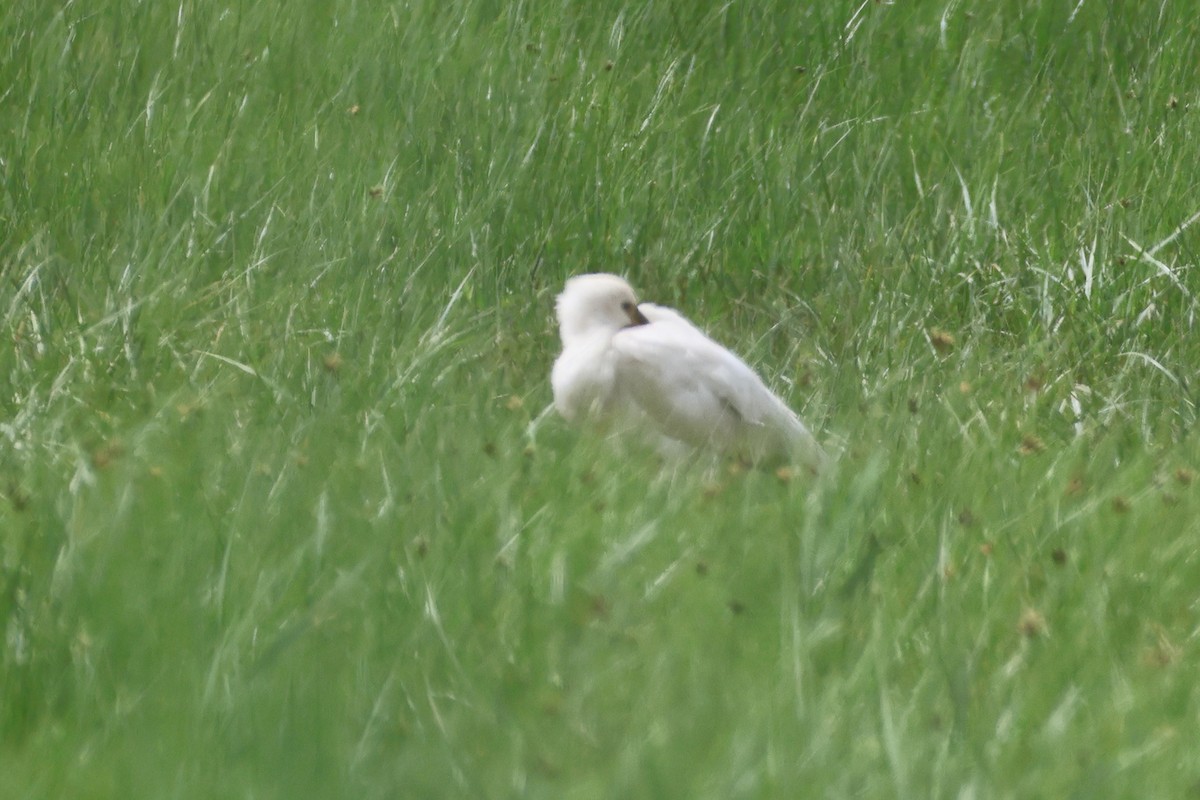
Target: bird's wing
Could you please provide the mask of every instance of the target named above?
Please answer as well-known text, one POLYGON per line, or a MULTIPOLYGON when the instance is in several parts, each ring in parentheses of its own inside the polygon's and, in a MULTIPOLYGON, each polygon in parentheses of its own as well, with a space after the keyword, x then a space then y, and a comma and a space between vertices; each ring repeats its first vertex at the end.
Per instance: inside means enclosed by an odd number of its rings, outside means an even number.
POLYGON ((807 435, 807 430, 791 410, 768 389, 750 367, 673 310, 644 303, 639 307, 651 324, 626 328, 613 337, 617 376, 640 406, 671 435, 695 443, 712 442, 730 448, 758 429, 765 434, 786 437, 790 442, 807 435))
POLYGON ((702 331, 677 311, 668 307, 661 306, 651 303, 641 303, 638 308, 651 323, 669 323, 687 327, 703 337, 708 338, 702 331))

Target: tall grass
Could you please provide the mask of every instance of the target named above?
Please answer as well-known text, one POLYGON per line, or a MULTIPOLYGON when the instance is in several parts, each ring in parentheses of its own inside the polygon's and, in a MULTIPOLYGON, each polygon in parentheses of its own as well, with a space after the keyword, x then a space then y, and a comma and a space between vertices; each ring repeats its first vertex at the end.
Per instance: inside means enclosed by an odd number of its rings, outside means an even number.
POLYGON ((1197 786, 1196 614, 1196 307, 1197 19, 1186 3, 957 3, 564 4, 487 2, 169 4, 106 0, 86 5, 18 2, 0 13, 0 395, 0 795, 15 797, 849 797, 1181 796, 1197 786), (747 357, 840 455, 819 477, 660 464, 653 456, 594 443, 547 413, 553 298, 567 275, 599 270, 625 273, 646 298, 678 307, 747 357))

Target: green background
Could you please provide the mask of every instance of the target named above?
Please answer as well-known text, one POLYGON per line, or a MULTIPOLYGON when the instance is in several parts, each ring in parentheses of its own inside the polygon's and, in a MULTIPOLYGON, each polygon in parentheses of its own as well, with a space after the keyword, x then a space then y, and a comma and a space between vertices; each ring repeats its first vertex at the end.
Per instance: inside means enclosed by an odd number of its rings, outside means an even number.
POLYGON ((1191 3, 1062 2, 488 2, 16 2, 0 12, 0 792, 11 798, 774 797, 1181 797, 1197 791, 1200 545, 1194 480, 1197 279, 1198 21, 1191 3), (609 448, 544 413, 557 343, 552 302, 566 277, 590 270, 624 273, 645 299, 677 307, 749 360, 838 455, 820 475, 662 464, 650 453, 609 448))

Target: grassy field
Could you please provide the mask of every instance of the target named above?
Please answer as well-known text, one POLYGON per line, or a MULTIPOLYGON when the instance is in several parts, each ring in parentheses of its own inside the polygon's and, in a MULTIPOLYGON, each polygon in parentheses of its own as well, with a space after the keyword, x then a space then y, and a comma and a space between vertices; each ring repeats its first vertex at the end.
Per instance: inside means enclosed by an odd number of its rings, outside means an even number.
POLYGON ((879 798, 1186 797, 1200 791, 1200 513, 1195 396, 1200 133, 1200 22, 1186 2, 999 2, 511 3, 477 0, 311 3, 16 2, 0 12, 0 790, 2 798, 604 798, 879 798), (679 466, 591 441, 547 414, 549 367, 558 349, 552 302, 565 277, 588 270, 625 273, 646 299, 678 307, 758 366, 838 456, 819 477, 679 466))

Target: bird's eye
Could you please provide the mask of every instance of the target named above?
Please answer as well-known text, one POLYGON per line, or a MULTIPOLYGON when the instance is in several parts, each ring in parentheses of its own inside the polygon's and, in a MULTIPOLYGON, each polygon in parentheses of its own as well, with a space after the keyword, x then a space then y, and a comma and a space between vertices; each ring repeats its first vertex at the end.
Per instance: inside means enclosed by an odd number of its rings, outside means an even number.
POLYGON ((633 303, 629 301, 623 301, 621 305, 622 310, 627 312, 631 311, 633 307, 633 303))

